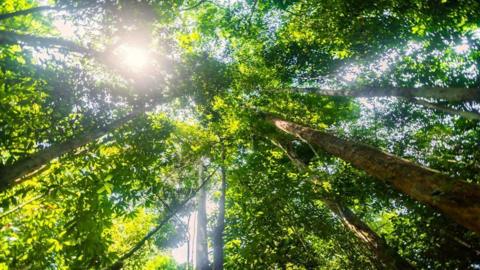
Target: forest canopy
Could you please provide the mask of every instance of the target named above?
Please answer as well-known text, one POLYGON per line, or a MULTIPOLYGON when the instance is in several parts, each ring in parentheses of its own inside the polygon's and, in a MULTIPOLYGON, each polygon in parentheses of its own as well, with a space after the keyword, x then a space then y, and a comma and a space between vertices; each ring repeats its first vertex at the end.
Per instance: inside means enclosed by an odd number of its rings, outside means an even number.
POLYGON ((480 3, 476 0, 321 0, 1 0, 0 13, 0 269, 200 269, 480 269, 480 3))

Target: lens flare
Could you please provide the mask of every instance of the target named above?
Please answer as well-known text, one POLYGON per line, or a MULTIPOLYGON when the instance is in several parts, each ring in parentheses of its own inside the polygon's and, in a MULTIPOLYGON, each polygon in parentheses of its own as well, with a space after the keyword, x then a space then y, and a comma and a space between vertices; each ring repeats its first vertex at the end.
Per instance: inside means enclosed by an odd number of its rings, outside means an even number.
POLYGON ((119 47, 117 55, 121 60, 121 64, 127 69, 134 72, 140 72, 147 65, 148 61, 148 51, 145 49, 130 46, 126 45, 123 45, 119 47))

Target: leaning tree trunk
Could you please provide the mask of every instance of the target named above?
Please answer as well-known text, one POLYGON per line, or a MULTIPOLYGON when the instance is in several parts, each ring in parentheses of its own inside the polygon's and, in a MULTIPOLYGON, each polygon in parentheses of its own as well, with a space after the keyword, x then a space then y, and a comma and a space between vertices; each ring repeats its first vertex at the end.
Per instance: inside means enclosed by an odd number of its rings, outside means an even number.
POLYGON ((224 243, 223 236, 225 224, 225 201, 226 195, 225 197, 226 189, 226 173, 224 165, 222 165, 221 170, 221 196, 219 202, 219 210, 216 228, 215 229, 215 233, 213 239, 213 255, 214 259, 213 266, 213 270, 222 270, 224 261, 224 243))
MULTIPOLYGON (((210 269, 208 257, 207 227, 206 199, 206 189, 204 185, 197 194, 197 220, 196 243, 196 248, 195 269, 200 270, 208 270, 210 269)), ((199 169, 199 175, 198 179, 199 185, 203 182, 203 165, 200 160, 199 169)))
POLYGON ((0 167, 0 192, 4 191, 22 181, 22 178, 27 177, 47 164, 52 160, 61 156, 75 149, 85 145, 114 130, 142 114, 145 110, 136 110, 124 117, 114 121, 111 123, 103 127, 94 129, 64 142, 59 144, 53 145, 32 155, 28 158, 22 159, 13 164, 8 166, 0 167))
POLYGON ((365 223, 359 218, 347 207, 338 201, 324 197, 320 199, 340 220, 347 230, 351 232, 373 253, 375 257, 380 263, 384 269, 396 269, 400 270, 407 269, 415 269, 410 263, 403 258, 393 249, 388 245, 384 239, 377 234, 365 223))
POLYGON ((480 88, 426 88, 428 87, 420 88, 411 88, 389 87, 364 87, 364 88, 353 90, 335 89, 335 90, 315 88, 291 88, 290 90, 297 92, 318 94, 324 96, 334 96, 357 97, 400 97, 409 98, 418 97, 425 98, 444 99, 450 101, 480 101, 480 88))
MULTIPOLYGON (((366 246, 372 253, 379 264, 385 269, 403 270, 404 269, 415 269, 410 263, 403 258, 393 249, 388 245, 384 239, 377 234, 365 223, 358 217, 346 206, 332 196, 325 195, 321 194, 319 198, 330 211, 332 211, 345 227, 345 228, 356 236, 358 240, 366 246)), ((275 139, 273 142, 284 151, 289 158, 300 171, 306 171, 307 169, 306 163, 300 159, 290 143, 275 139)))
POLYGON ((279 129, 317 146, 325 151, 350 163, 355 167, 364 171, 380 180, 390 184, 398 190, 414 199, 432 206, 438 209, 458 223, 473 231, 480 233, 480 186, 458 179, 454 179, 435 170, 421 166, 399 157, 384 152, 371 146, 339 138, 333 135, 296 124, 270 115, 267 119, 279 129))

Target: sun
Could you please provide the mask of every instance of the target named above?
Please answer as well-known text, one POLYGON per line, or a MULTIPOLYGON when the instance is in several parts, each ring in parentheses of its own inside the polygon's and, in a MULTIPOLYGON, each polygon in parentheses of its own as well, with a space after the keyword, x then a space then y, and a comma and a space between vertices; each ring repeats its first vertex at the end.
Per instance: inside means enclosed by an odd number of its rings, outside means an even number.
POLYGON ((145 68, 149 61, 148 50, 143 48, 126 45, 120 45, 117 50, 117 56, 120 60, 121 65, 127 69, 134 72, 140 72, 145 68))

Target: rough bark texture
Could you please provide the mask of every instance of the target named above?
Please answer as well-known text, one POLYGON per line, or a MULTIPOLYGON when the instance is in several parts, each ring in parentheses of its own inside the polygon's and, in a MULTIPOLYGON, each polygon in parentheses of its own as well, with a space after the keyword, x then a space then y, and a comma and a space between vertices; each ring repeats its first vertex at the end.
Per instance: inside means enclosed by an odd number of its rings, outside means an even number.
POLYGON ((328 133, 322 132, 271 116, 268 120, 279 129, 309 142, 329 153, 351 163, 355 167, 364 171, 373 176, 390 184, 398 190, 414 199, 432 206, 438 209, 458 223, 473 231, 480 233, 480 186, 458 179, 451 178, 437 171, 421 166, 409 161, 384 152, 368 145, 339 138, 328 133))
POLYGON ((223 235, 225 224, 225 204, 226 182, 226 173, 225 168, 223 165, 221 168, 221 175, 222 179, 221 188, 221 196, 219 202, 219 210, 216 228, 215 227, 215 232, 213 242, 213 256, 214 260, 213 265, 213 270, 222 270, 224 261, 224 251, 223 253, 224 245, 223 235))
POLYGON ((413 99, 413 102, 423 106, 431 109, 440 111, 453 115, 457 115, 467 119, 479 121, 480 119, 480 115, 479 113, 463 111, 458 110, 449 108, 445 106, 433 103, 428 102, 423 100, 415 99, 413 99))
POLYGON ((450 101, 480 101, 480 88, 470 88, 472 89, 464 88, 409 88, 387 87, 382 88, 368 87, 356 90, 345 90, 339 89, 333 90, 314 88, 293 88, 294 91, 308 93, 314 93, 319 95, 332 96, 361 97, 388 97, 392 96, 409 98, 416 97, 428 98, 443 99, 450 101))
POLYGON ((34 13, 43 11, 59 9, 57 7, 51 6, 37 6, 39 7, 35 7, 23 10, 12 12, 10 13, 0 14, 0 20, 3 20, 11 18, 18 16, 22 16, 27 15, 34 13))
MULTIPOLYGON (((210 269, 208 257, 207 226, 206 200, 206 191, 205 187, 202 187, 197 194, 197 219, 196 242, 196 248, 195 269, 200 270, 208 270, 210 269)), ((203 180, 203 165, 200 161, 199 168, 199 176, 198 180, 200 185, 203 180)))
POLYGON ((51 146, 13 164, 9 166, 0 167, 0 192, 5 190, 21 182, 23 178, 39 169, 44 165, 50 162, 50 161, 86 144, 95 140, 109 132, 121 126, 131 120, 142 114, 144 110, 136 110, 128 115, 109 124, 103 127, 92 130, 69 140, 59 144, 51 146))
MULTIPOLYGON (((342 203, 331 196, 328 197, 323 195, 318 198, 325 204, 325 206, 335 214, 348 231, 352 232, 373 254, 378 263, 382 268, 387 269, 403 270, 404 269, 415 269, 409 262, 404 259, 393 249, 388 245, 384 239, 377 234, 365 223, 358 217, 347 207, 342 203)), ((299 157, 293 148, 290 142, 281 142, 278 140, 274 140, 274 143, 281 148, 300 171, 304 171, 307 170, 307 166, 299 157)))

